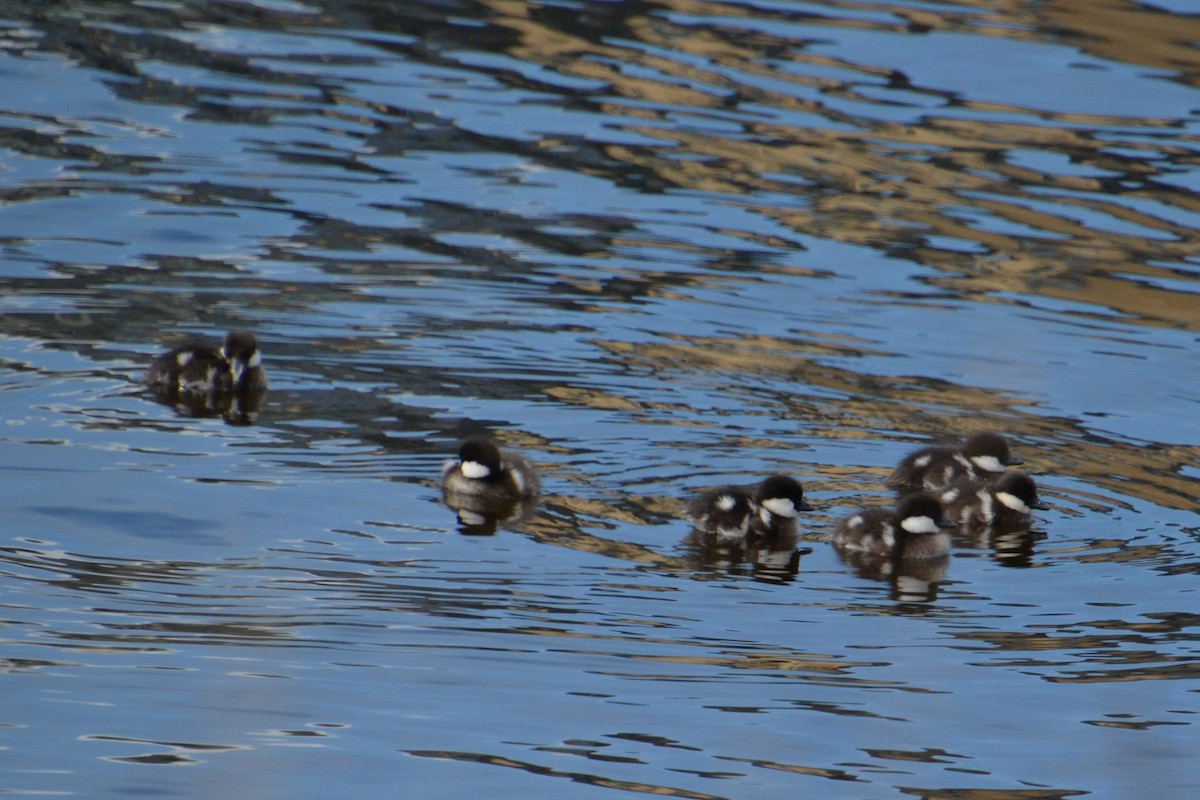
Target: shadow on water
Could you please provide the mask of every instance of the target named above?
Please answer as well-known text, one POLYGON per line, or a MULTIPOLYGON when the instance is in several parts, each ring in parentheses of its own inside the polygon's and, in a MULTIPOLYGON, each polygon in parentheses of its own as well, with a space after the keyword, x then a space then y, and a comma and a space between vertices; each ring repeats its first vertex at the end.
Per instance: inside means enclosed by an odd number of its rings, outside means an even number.
POLYGON ((1195 575, 1200 569, 1200 443, 1195 432, 1200 224, 1195 149, 1200 18, 1138 3, 740 3, 0 2, 0 444, 8 537, 1 545, 8 793, 188 796, 228 783, 243 793, 375 795, 393 777, 431 796, 627 793, 699 798, 753 796, 1032 798, 1195 794, 1195 575), (884 500, 883 478, 907 450, 987 428, 1013 438, 1050 504, 1028 532, 959 532, 948 560, 843 563, 825 539, 844 510, 884 500), (159 405, 136 381, 155 354, 189 339, 241 327, 258 334, 272 383, 259 408, 159 405), (795 540, 764 548, 716 548, 689 534, 682 500, 698 488, 775 473, 794 474, 817 501, 795 540), (535 508, 447 508, 437 490, 438 467, 461 439, 484 432, 531 457, 546 489, 535 508))

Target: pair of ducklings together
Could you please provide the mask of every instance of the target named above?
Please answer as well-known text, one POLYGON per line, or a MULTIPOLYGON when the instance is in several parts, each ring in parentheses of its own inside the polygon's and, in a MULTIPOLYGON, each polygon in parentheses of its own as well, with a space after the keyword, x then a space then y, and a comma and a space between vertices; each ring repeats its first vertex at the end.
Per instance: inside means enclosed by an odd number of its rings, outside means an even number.
POLYGON ((173 349, 155 359, 141 380, 160 395, 184 398, 213 395, 222 396, 260 394, 267 389, 266 373, 261 363, 261 355, 255 334, 245 331, 230 331, 220 347, 197 341, 173 349))
MULTIPOLYGON (((1023 462, 1011 453, 1007 441, 996 433, 984 432, 969 437, 962 448, 926 447, 907 455, 886 481, 902 498, 896 507, 860 509, 837 523, 830 541, 837 549, 884 557, 929 558, 947 555, 951 544, 946 529, 962 525, 1012 531, 1028 525, 1033 509, 1044 508, 1032 478, 1006 469, 1023 462)), ((812 510, 798 481, 784 475, 773 475, 754 486, 730 486, 705 491, 688 502, 687 517, 696 529, 723 545, 770 541, 796 531, 798 512, 812 510)), ((534 498, 539 490, 538 474, 524 458, 481 437, 464 441, 457 460, 446 461, 442 473, 442 489, 447 498, 470 498, 478 501, 502 503, 534 498)))

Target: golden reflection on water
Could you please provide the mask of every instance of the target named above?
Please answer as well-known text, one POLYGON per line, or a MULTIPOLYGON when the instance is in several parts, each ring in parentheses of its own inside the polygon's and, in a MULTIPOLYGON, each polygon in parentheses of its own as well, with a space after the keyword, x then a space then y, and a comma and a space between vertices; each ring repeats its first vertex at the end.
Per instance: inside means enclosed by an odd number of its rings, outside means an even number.
MULTIPOLYGON (((631 365, 658 371, 669 367, 765 376, 796 375, 797 384, 829 389, 841 397, 836 403, 809 397, 799 392, 773 398, 779 405, 772 412, 794 419, 796 428, 818 438, 861 438, 865 431, 885 429, 943 440, 979 429, 997 428, 1017 442, 1031 474, 1071 474, 1115 495, 1134 496, 1168 508, 1199 509, 1194 480, 1181 473, 1185 469, 1200 470, 1200 448, 1182 445, 1142 445, 1117 441, 1095 441, 1086 436, 1077 423, 1030 413, 1031 401, 990 390, 914 377, 875 377, 806 359, 804 346, 791 339, 751 336, 747 337, 692 337, 685 341, 640 343, 609 341, 596 343, 631 365)), ((881 477, 893 465, 862 465, 859 475, 881 477)), ((815 343, 808 352, 820 352, 824 345, 815 343)), ((840 488, 846 484, 837 482, 828 488, 840 488)))
POLYGON ((1103 3, 1096 3, 1089 0, 1051 0, 1031 8, 1042 27, 1074 33, 1073 42, 1082 50, 1100 58, 1149 66, 1178 74, 1179 80, 1193 86, 1200 86, 1200 65, 1197 61, 1195 48, 1190 43, 1200 40, 1200 20, 1193 16, 1167 15, 1134 0, 1113 0, 1103 3))
MULTIPOLYGON (((1191 297, 1136 278, 1170 279, 1171 269, 1160 264, 1193 258, 1200 243, 1200 229, 1168 218, 1200 213, 1200 203, 1191 192, 1147 178, 1162 168, 1156 161, 1164 152, 1182 165, 1194 162, 1193 153, 1145 140, 1157 130, 1177 137, 1176 121, 1076 113, 962 98, 957 108, 1004 119, 970 120, 926 109, 920 125, 846 115, 812 95, 851 99, 867 108, 881 103, 846 82, 811 74, 831 66, 869 86, 897 78, 887 68, 834 60, 809 51, 804 42, 726 27, 714 29, 668 20, 663 14, 623 20, 646 48, 599 43, 544 25, 524 3, 491 2, 496 24, 515 32, 509 55, 571 75, 605 82, 620 100, 608 103, 610 114, 632 120, 630 129, 662 142, 662 149, 611 145, 606 155, 683 189, 745 197, 747 206, 793 230, 838 241, 884 247, 938 236, 975 244, 987 257, 920 246, 921 261, 947 272, 947 284, 966 296, 1002 290, 1028 292, 1115 310, 1150 325, 1200 330, 1200 305, 1191 297), (741 135, 708 134, 689 127, 636 127, 636 117, 659 120, 676 108, 720 110, 734 102, 813 116, 818 122, 804 127, 769 122, 743 123, 741 135), (1008 160, 1008 154, 1025 149, 1056 154, 1099 175, 1046 173, 1008 160), (946 210, 965 206, 1035 234, 1016 235, 962 220, 946 210), (783 208, 754 201, 755 193, 792 194, 796 178, 811 184, 805 205, 783 208), (1076 209, 1094 220, 1112 219, 1143 234, 1120 233, 1080 222, 1076 209), (671 158, 681 150, 699 158, 671 158)), ((1128 2, 1096 3, 1063 1, 1038 4, 963 3, 945 11, 878 6, 925 34, 949 30, 1041 43, 1048 28, 1096 57, 1163 68, 1194 84, 1200 71, 1200 55, 1180 43, 1200 38, 1200 22, 1128 2)), ((741 5, 679 1, 657 4, 679 14, 736 20, 752 12, 741 5)), ((857 12, 861 5, 832 3, 821 27, 899 31, 901 26, 837 15, 840 8, 857 12)), ((934 99, 936 87, 915 87, 934 99)), ((769 18, 771 11, 755 7, 754 15, 769 18)), ((781 31, 792 19, 780 11, 781 31)))

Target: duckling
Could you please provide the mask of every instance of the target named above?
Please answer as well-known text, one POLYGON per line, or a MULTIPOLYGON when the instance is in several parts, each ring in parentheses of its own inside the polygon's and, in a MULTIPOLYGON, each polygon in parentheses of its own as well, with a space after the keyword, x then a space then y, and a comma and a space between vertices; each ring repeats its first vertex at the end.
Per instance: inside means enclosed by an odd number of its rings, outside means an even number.
POLYGON ((803 511, 812 511, 812 506, 805 501, 801 484, 788 476, 774 475, 763 480, 758 486, 754 495, 754 502, 757 512, 750 521, 749 534, 761 540, 772 540, 780 536, 798 532, 798 512, 803 511))
POLYGON ((905 558, 933 558, 948 555, 950 547, 950 539, 944 529, 954 527, 954 522, 944 519, 942 503, 934 496, 926 493, 916 493, 904 497, 895 509, 879 508, 861 509, 836 524, 831 541, 839 551, 856 551, 875 556, 905 558))
POLYGON ((192 342, 173 349, 155 359, 142 378, 142 382, 161 395, 180 397, 262 393, 267 387, 267 378, 263 367, 256 337, 248 331, 232 331, 227 334, 221 348, 202 342, 192 342))
POLYGON ((950 447, 925 447, 908 454, 887 478, 886 483, 901 494, 924 491, 934 492, 960 478, 973 478, 985 480, 997 477, 1009 466, 1023 464, 1022 459, 1011 453, 1008 442, 1001 436, 993 432, 979 432, 968 437, 960 450, 950 447))
POLYGON ((541 489, 538 473, 524 457, 512 451, 499 448, 492 440, 482 437, 471 437, 461 444, 457 460, 449 459, 442 465, 441 486, 448 505, 454 506, 451 500, 456 498, 470 498, 475 501, 472 505, 493 503, 503 505, 536 497, 541 489))
POLYGON ((941 490, 938 495, 948 517, 965 526, 980 526, 989 527, 997 531, 1012 531, 1027 527, 1031 520, 1032 510, 1049 508, 1039 498, 1035 482, 1027 475, 1009 470, 993 483, 970 478, 960 478, 941 490))
POLYGON ((775 475, 765 479, 757 485, 720 487, 703 492, 689 502, 686 517, 698 531, 714 537, 719 544, 741 544, 749 536, 771 538, 789 529, 795 530, 798 512, 812 509, 804 500, 802 486, 789 476, 775 475))
POLYGON ((685 517, 693 526, 695 530, 713 536, 718 543, 737 544, 743 542, 749 531, 750 521, 755 513, 751 493, 744 487, 727 486, 706 491, 692 499, 688 504, 685 517))

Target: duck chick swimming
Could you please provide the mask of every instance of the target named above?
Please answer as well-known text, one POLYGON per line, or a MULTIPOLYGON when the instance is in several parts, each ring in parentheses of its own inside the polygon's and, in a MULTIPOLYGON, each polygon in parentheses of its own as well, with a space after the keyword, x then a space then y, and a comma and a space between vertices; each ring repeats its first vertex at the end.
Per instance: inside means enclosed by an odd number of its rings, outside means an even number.
POLYGON ((183 397, 213 395, 253 394, 265 391, 267 382, 256 337, 248 331, 232 331, 226 335, 223 345, 219 347, 203 342, 192 342, 173 349, 157 357, 142 377, 142 382, 161 395, 183 397))
POLYGON ((872 508, 858 510, 836 524, 830 543, 840 551, 854 551, 882 557, 913 558, 934 558, 947 555, 950 549, 950 538, 944 529, 954 527, 954 522, 945 519, 942 504, 935 496, 925 493, 906 495, 895 508, 872 508))
POLYGON ((510 450, 501 449, 492 440, 482 437, 471 437, 461 444, 457 460, 449 459, 442 466, 441 485, 444 495, 466 497, 485 503, 505 504, 536 497, 540 490, 540 481, 537 472, 524 457, 510 450))
POLYGON ((968 437, 961 449, 950 447, 925 447, 910 453, 884 481, 902 495, 914 492, 927 491, 933 492, 961 478, 989 479, 997 477, 1009 466, 1023 464, 1022 459, 1011 453, 1007 440, 995 432, 979 432, 968 437))
POLYGON ((792 478, 782 475, 773 475, 756 485, 746 486, 726 486, 708 490, 693 498, 688 504, 686 516, 696 530, 714 537, 719 544, 742 544, 748 537, 771 538, 796 529, 798 512, 812 509, 804 499, 802 486, 792 478))
POLYGON ((993 483, 970 478, 960 478, 941 490, 938 495, 948 517, 965 526, 989 527, 996 531, 1015 531, 1029 526, 1033 510, 1048 508, 1039 499, 1036 485, 1032 478, 1019 472, 1008 471, 993 483))

